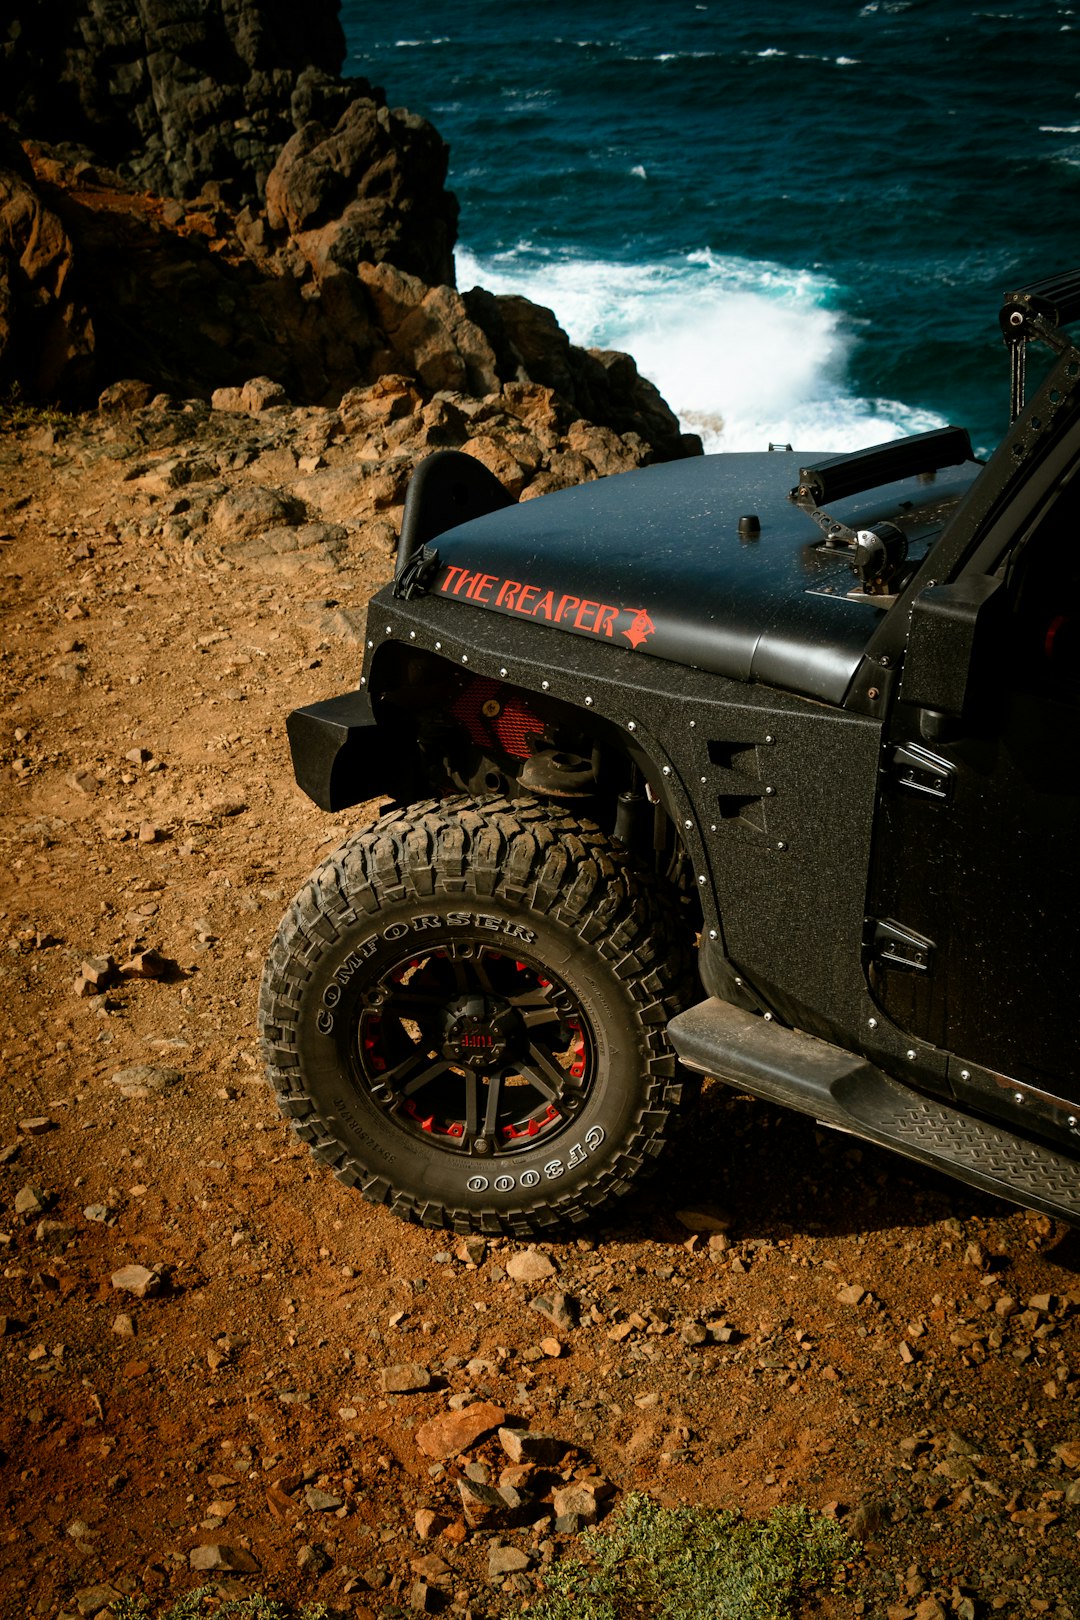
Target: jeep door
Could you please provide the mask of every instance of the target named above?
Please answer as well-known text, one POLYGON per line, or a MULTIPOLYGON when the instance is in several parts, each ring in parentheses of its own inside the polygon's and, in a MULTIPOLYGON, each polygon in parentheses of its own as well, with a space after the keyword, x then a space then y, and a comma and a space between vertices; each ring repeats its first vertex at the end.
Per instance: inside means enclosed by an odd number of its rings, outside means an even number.
MULTIPOLYGON (((1075 1016, 1080 940, 1080 472, 1076 463, 1036 522, 992 566, 993 609, 980 625, 963 716, 944 720, 901 700, 896 706, 884 753, 868 902, 866 972, 878 1005, 906 1032, 952 1054, 947 1071, 955 1093, 978 1106, 1075 1139, 1076 1104, 1080 1103, 1075 1016)), ((987 559, 976 555, 971 566, 986 568, 987 559)))

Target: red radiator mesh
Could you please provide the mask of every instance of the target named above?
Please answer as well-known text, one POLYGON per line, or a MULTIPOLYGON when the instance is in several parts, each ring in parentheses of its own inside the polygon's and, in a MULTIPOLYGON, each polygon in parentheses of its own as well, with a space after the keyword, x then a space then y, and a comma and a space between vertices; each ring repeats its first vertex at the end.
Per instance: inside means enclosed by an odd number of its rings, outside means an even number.
POLYGON ((542 734, 542 722, 530 711, 521 697, 493 680, 478 677, 459 695, 449 711, 467 730, 472 741, 480 748, 489 751, 493 746, 510 756, 520 759, 529 758, 532 751, 527 740, 529 736, 542 734), (494 711, 496 704, 499 712, 484 713, 485 706, 494 711))

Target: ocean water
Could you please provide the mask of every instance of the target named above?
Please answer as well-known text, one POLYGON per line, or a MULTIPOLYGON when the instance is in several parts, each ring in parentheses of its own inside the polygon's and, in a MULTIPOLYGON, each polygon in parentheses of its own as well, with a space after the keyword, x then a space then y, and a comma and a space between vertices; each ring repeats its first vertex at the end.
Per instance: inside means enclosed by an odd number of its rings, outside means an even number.
POLYGON ((973 5, 970 0, 762 1, 752 9, 712 0, 535 0, 530 6, 499 0, 342 1, 348 53, 345 69, 383 86, 391 103, 428 116, 451 146, 449 185, 461 200, 457 284, 521 293, 551 307, 576 343, 628 349, 707 448, 751 449, 781 440, 809 450, 844 450, 952 421, 968 426, 979 449, 990 450, 1008 424, 1008 366, 996 319, 1002 291, 1080 262, 1080 9, 1055 0, 973 5))

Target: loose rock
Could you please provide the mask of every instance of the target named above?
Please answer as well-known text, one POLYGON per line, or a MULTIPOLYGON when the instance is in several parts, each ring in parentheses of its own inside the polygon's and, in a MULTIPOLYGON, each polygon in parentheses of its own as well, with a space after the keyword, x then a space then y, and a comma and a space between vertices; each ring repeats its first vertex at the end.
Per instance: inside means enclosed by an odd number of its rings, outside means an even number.
POLYGON ((113 1273, 111 1277, 112 1287, 116 1290, 133 1294, 138 1298, 150 1298, 160 1293, 162 1288, 162 1272, 137 1264, 131 1264, 113 1273))
POLYGON ((512 1464, 530 1463, 548 1465, 558 1462, 569 1448, 566 1442, 556 1435, 547 1432, 501 1427, 498 1432, 499 1443, 512 1464))
POLYGON ((397 1365, 382 1369, 379 1374, 379 1385, 382 1392, 400 1394, 422 1392, 432 1389, 436 1382, 428 1368, 419 1363, 397 1365))
POLYGON ((27 1183, 16 1194, 14 1202, 15 1214, 30 1217, 41 1215, 49 1208, 53 1201, 53 1195, 47 1191, 27 1183))
POLYGON ((530 1555, 521 1549, 510 1546, 493 1545, 490 1549, 487 1570, 489 1581, 511 1573, 528 1569, 532 1561, 530 1555))
POLYGON ((431 1419, 416 1430, 415 1438, 418 1448, 427 1456, 441 1460, 459 1454, 504 1423, 506 1414, 504 1409, 488 1401, 474 1404, 456 1412, 448 1412, 431 1419))
POLYGON ((223 1543, 209 1543, 192 1548, 188 1556, 189 1568, 199 1571, 219 1571, 241 1573, 258 1573, 260 1564, 253 1554, 246 1549, 223 1543))
POLYGON ((516 1281, 540 1281, 555 1275, 557 1269, 550 1257, 532 1248, 512 1254, 505 1264, 507 1275, 516 1281))
POLYGON ((574 1298, 560 1291, 551 1296, 538 1296, 529 1301, 530 1308, 551 1319, 560 1330, 566 1332, 572 1331, 577 1324, 579 1313, 579 1308, 574 1298))

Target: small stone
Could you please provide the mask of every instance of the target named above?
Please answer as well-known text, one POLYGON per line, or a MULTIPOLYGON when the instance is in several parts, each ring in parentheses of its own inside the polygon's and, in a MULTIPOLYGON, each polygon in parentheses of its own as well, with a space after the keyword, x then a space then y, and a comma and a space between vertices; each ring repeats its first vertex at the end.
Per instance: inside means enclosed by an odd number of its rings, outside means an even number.
POLYGON ((133 1264, 120 1269, 111 1275, 111 1286, 118 1291, 133 1293, 137 1298, 150 1298, 160 1293, 162 1285, 162 1277, 160 1272, 138 1264, 133 1264))
POLYGON ((509 1490, 460 1478, 457 1482, 466 1524, 472 1528, 490 1528, 507 1523, 519 1505, 514 1499, 515 1493, 509 1490))
POLYGON ((726 1233, 732 1225, 732 1218, 729 1212, 718 1206, 710 1204, 702 1204, 683 1207, 675 1212, 675 1219, 686 1229, 703 1235, 714 1233, 726 1233))
POLYGON ((93 1204, 85 1207, 83 1211, 84 1217, 88 1220, 99 1224, 110 1225, 115 1223, 115 1212, 105 1205, 99 1204, 93 1204))
POLYGON ((1040 1294, 1031 1297, 1028 1302, 1029 1309, 1045 1313, 1049 1313, 1053 1310, 1054 1296, 1050 1294, 1040 1294))
POLYGON ((176 963, 153 949, 147 949, 136 953, 118 969, 124 979, 138 979, 148 981, 159 981, 167 978, 176 971, 176 963))
POLYGON ((75 1236, 76 1230, 70 1223, 56 1220, 42 1219, 38 1224, 35 1230, 35 1239, 40 1243, 50 1242, 61 1246, 75 1236))
POLYGON ((557 1269, 550 1257, 532 1248, 512 1254, 505 1264, 506 1274, 514 1280, 526 1282, 541 1281, 555 1275, 557 1269))
POLYGON ((379 1383, 381 1392, 399 1394, 426 1392, 434 1387, 435 1381, 427 1367, 420 1364, 401 1364, 382 1369, 379 1374, 379 1383))
POLYGON ((582 1484, 573 1484, 554 1490, 552 1494, 552 1508, 557 1520, 570 1515, 576 1516, 580 1522, 591 1525, 596 1523, 598 1516, 598 1505, 594 1490, 582 1484))
POLYGON ((461 1238, 455 1246, 454 1253, 457 1259, 462 1263, 476 1267, 482 1265, 487 1256, 488 1244, 487 1240, 482 1238, 469 1236, 461 1238))
POLYGON ((322 1544, 305 1544, 298 1550, 296 1562, 299 1569, 310 1576, 318 1578, 332 1567, 332 1559, 322 1544))
POLYGON ((420 1426, 415 1433, 416 1444, 425 1455, 441 1460, 458 1455, 504 1423, 506 1414, 504 1409, 489 1402, 480 1402, 462 1409, 441 1414, 420 1426))
POLYGON ((947 1620, 947 1612, 937 1600, 931 1596, 922 1600, 917 1606, 915 1612, 916 1620, 947 1620))
POLYGON ((414 1516, 414 1528, 419 1539, 428 1540, 438 1535, 446 1528, 447 1522, 444 1516, 431 1509, 419 1509, 414 1516))
POLYGON ((684 1324, 680 1331, 680 1340, 689 1347, 694 1347, 707 1342, 709 1338, 708 1330, 701 1324, 693 1320, 684 1324))
POLYGON ((503 1451, 511 1463, 550 1465, 558 1462, 569 1448, 567 1442, 555 1435, 547 1432, 504 1427, 499 1427, 498 1438, 503 1451))
POLYGON ((526 1570, 532 1561, 528 1553, 515 1547, 495 1545, 490 1548, 487 1572, 489 1581, 511 1573, 526 1570))
POLYGON ((109 1083, 118 1087, 124 1095, 140 1096, 162 1092, 180 1083, 184 1077, 180 1070, 156 1065, 137 1064, 117 1071, 111 1077, 109 1083))
POLYGON ((139 825, 138 836, 138 843, 143 844, 155 844, 162 838, 162 830, 152 823, 145 822, 139 825))
POLYGON ((426 1554, 417 1556, 410 1560, 410 1566, 413 1572, 425 1579, 436 1580, 449 1573, 451 1566, 441 1555, 435 1552, 431 1552, 426 1554))
POLYGON ((442 1600, 436 1589, 422 1579, 419 1579, 412 1584, 409 1595, 409 1606, 413 1611, 421 1613, 435 1613, 441 1606, 442 1600))
POLYGON ((26 1184, 17 1192, 14 1202, 14 1210, 16 1214, 30 1217, 42 1215, 51 1205, 53 1198, 50 1193, 31 1184, 26 1184))
POLYGON ((845 1529, 856 1539, 864 1543, 873 1539, 885 1528, 888 1518, 888 1510, 884 1503, 868 1499, 858 1504, 845 1522, 845 1529))
POLYGON ((209 1543, 192 1548, 188 1555, 189 1569, 200 1571, 219 1571, 238 1573, 258 1573, 260 1566, 254 1555, 245 1549, 222 1543, 209 1543))
POLYGON ((552 1359, 556 1359, 562 1356, 565 1346, 555 1337, 546 1337, 540 1340, 540 1348, 545 1356, 552 1359))
POLYGON ((529 1301, 530 1308, 550 1318, 559 1330, 565 1332, 572 1331, 577 1324, 579 1309, 576 1300, 564 1293, 558 1292, 549 1297, 537 1296, 529 1301))
POLYGON ((149 761, 152 757, 151 752, 145 748, 141 747, 135 747, 125 753, 124 757, 127 762, 137 765, 143 764, 149 761))
POLYGON ((119 1313, 114 1319, 112 1325, 112 1332, 121 1338, 130 1339, 136 1337, 136 1328, 132 1317, 126 1313, 119 1313))
POLYGON ((120 1601, 121 1593, 113 1585, 97 1584, 77 1591, 73 1596, 80 1615, 90 1620, 120 1601))
POLYGON ((324 1490, 308 1485, 304 1491, 304 1497, 308 1507, 314 1511, 331 1511, 340 1508, 343 1504, 342 1498, 324 1490))
POLYGON ((852 1284, 839 1288, 836 1297, 841 1304, 856 1306, 864 1299, 866 1292, 861 1286, 852 1284))
POLYGON ((18 1129, 23 1135, 32 1136, 40 1136, 58 1127, 56 1121, 48 1117, 40 1116, 19 1121, 18 1129))
POLYGON ((1053 1452, 1069 1469, 1080 1469, 1080 1439, 1071 1439, 1053 1446, 1053 1452))
POLYGON ((116 972, 116 965, 112 955, 101 957, 92 957, 82 960, 79 971, 80 977, 97 993, 105 989, 113 982, 116 972))

